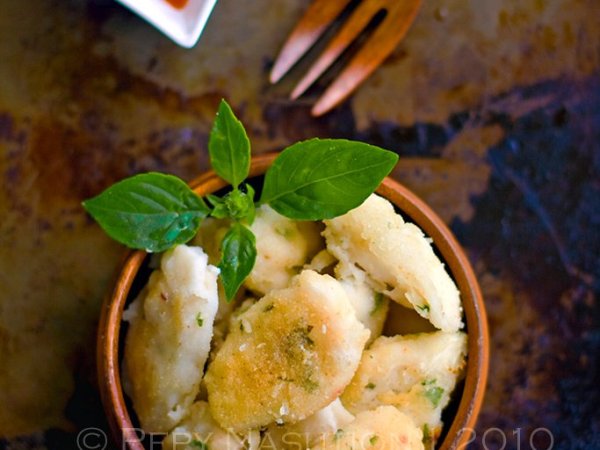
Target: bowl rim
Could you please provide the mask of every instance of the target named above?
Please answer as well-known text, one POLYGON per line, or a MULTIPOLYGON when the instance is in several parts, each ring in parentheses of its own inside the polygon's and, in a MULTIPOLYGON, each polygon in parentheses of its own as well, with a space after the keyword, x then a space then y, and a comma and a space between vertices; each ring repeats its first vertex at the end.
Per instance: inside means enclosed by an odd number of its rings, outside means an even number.
MULTIPOLYGON (((464 387, 457 411, 439 450, 455 449, 467 444, 474 427, 483 402, 487 381, 489 362, 489 339, 487 317, 481 291, 473 269, 464 251, 450 230, 438 215, 419 197, 400 183, 388 176, 375 191, 390 201, 397 207, 428 236, 432 238, 460 291, 468 335, 468 357, 464 387)), ((97 364, 99 391, 113 438, 121 448, 128 448, 132 450, 146 450, 138 437, 139 428, 135 428, 125 402, 120 376, 120 362, 119 345, 122 315, 133 281, 147 254, 141 250, 130 250, 125 256, 111 295, 105 298, 100 315, 97 338, 97 364)), ((191 188, 202 197, 229 185, 211 169, 190 182, 191 188)), ((262 175, 279 153, 269 153, 252 157, 249 178, 262 175)))

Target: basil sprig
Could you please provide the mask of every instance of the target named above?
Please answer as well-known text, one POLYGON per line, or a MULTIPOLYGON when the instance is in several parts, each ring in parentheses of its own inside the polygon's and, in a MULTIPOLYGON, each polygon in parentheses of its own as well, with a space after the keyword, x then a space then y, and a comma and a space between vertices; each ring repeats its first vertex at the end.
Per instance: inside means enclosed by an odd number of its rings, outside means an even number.
POLYGON ((219 265, 220 273, 227 299, 232 299, 245 279, 251 271, 255 263, 257 253, 255 236, 250 229, 239 223, 234 223, 222 240, 221 247, 222 257, 219 265))
MULTIPOLYGON (((219 176, 231 184, 231 190, 221 197, 209 194, 205 201, 195 193, 178 177, 157 173, 148 173, 134 176, 113 185, 96 197, 83 202, 83 206, 111 237, 129 247, 154 252, 160 252, 191 240, 197 232, 202 219, 208 216, 231 219, 232 225, 221 243, 220 277, 228 300, 232 299, 254 266, 256 258, 256 239, 249 227, 254 220, 256 203, 252 186, 243 182, 248 177, 251 153, 249 140, 242 124, 235 116, 229 105, 222 100, 209 139, 209 154, 212 167, 219 176)), ((267 204, 284 216, 298 220, 319 220, 337 217, 358 206, 370 195, 393 168, 399 158, 396 154, 361 142, 331 139, 312 139, 294 144, 282 151, 265 174, 262 192, 259 204, 267 204)))

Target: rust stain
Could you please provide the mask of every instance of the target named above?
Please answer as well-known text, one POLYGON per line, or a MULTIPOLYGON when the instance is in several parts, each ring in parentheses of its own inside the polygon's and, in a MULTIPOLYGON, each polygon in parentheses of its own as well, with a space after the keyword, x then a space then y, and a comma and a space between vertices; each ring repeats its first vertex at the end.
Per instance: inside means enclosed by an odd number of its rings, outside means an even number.
POLYGON ((107 90, 107 94, 111 95, 132 97, 138 100, 154 103, 165 113, 184 113, 205 118, 208 112, 213 116, 221 99, 226 95, 222 92, 210 92, 195 96, 189 96, 165 85, 161 85, 144 76, 135 74, 122 67, 113 56, 100 57, 88 55, 86 64, 82 66, 82 72, 78 76, 82 83, 73 84, 73 90, 72 94, 74 98, 85 98, 85 91, 80 84, 93 86, 97 84, 107 90), (111 83, 104 83, 108 79, 111 83))
POLYGON ((29 159, 32 165, 32 171, 35 175, 36 182, 33 188, 39 191, 42 197, 42 204, 48 204, 58 197, 67 201, 72 200, 78 193, 73 187, 76 175, 74 170, 69 170, 76 162, 78 147, 83 148, 87 146, 86 142, 76 142, 82 137, 74 135, 74 132, 63 128, 60 124, 56 123, 37 124, 30 143, 29 159))
POLYGON ((52 204, 52 201, 62 201, 72 205, 98 193, 107 186, 127 176, 144 171, 161 170, 170 165, 176 163, 180 166, 179 170, 173 170, 184 176, 193 177, 207 162, 200 149, 204 146, 207 138, 206 134, 190 128, 179 129, 169 128, 152 132, 141 140, 129 139, 122 141, 115 135, 119 131, 103 123, 91 126, 84 124, 76 129, 56 121, 54 122, 39 122, 34 125, 29 146, 29 162, 32 166, 29 170, 36 174, 34 189, 39 191, 44 204, 52 204))

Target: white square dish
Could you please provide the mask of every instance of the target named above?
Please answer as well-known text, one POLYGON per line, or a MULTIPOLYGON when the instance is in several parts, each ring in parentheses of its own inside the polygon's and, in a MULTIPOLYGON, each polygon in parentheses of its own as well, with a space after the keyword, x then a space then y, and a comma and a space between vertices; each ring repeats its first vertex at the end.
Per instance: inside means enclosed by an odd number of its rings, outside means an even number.
POLYGON ((174 7, 166 0, 116 0, 149 22, 182 47, 189 48, 195 45, 201 34, 217 0, 188 0, 186 4, 181 8, 174 7))

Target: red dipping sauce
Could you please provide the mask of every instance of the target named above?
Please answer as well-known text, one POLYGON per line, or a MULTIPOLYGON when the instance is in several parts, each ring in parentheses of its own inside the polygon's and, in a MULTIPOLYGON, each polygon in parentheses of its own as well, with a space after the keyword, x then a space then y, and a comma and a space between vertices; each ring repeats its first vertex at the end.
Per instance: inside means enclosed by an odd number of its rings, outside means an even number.
POLYGON ((189 0, 166 0, 170 5, 177 9, 182 9, 185 7, 189 0))

